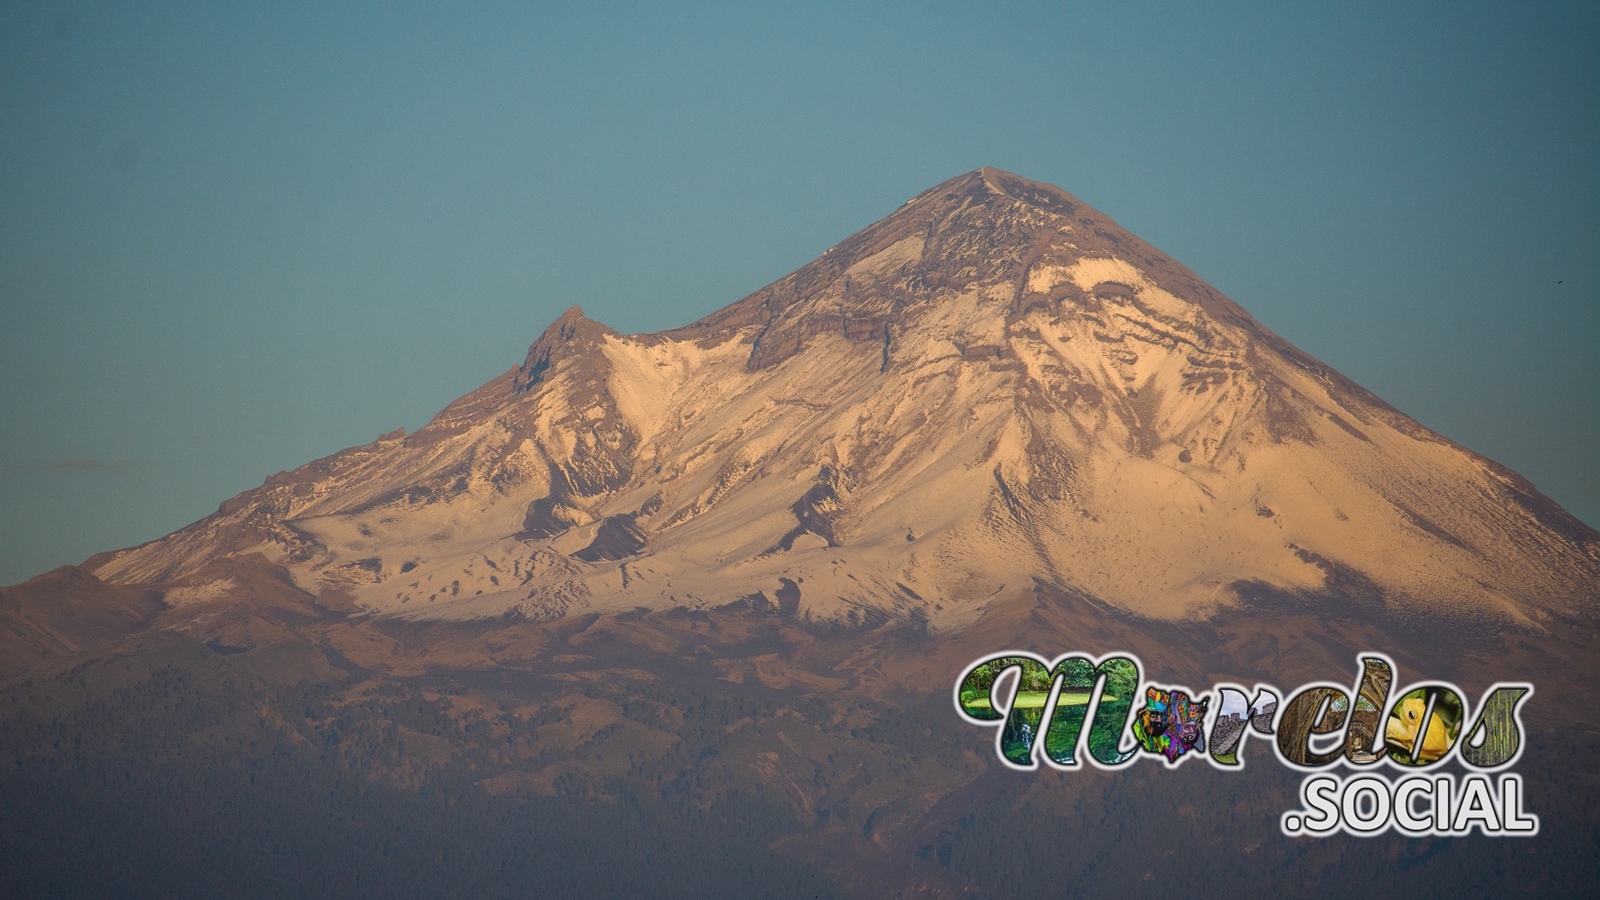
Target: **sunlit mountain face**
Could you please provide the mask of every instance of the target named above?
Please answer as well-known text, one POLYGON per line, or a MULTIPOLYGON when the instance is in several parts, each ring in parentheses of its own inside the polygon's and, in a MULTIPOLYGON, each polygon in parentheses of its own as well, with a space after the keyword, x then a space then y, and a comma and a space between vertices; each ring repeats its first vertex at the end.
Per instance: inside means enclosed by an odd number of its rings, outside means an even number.
POLYGON ((263 893, 564 893, 913 896, 1099 893, 1126 884, 1260 886, 1297 874, 1387 893, 1497 882, 1558 894, 1595 878, 1595 711, 1569 695, 1594 674, 1600 537, 1511 471, 1436 435, 1274 334, 1186 269, 1062 190, 985 168, 935 186, 794 273, 698 322, 660 334, 622 335, 572 308, 535 340, 524 362, 452 404, 415 434, 393 433, 276 476, 185 529, 0 591, 0 775, 11 890, 263 893), (1410 680, 1449 679, 1473 693, 1505 680, 1530 681, 1526 801, 1547 824, 1529 841, 1296 841, 1279 835, 1276 815, 1294 803, 1294 775, 1263 758, 1245 778, 1204 768, 1014 773, 995 762, 991 738, 956 717, 949 691, 969 660, 1004 650, 1138 654, 1150 679, 1186 685, 1351 681, 1358 651, 1387 652, 1410 680), (107 861, 99 869, 70 863, 87 846, 107 861))

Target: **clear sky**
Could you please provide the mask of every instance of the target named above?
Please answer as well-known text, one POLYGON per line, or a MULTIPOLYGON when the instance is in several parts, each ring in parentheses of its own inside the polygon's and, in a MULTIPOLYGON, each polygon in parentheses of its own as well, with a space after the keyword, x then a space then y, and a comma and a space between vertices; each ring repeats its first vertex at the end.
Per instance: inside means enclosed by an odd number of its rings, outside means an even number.
POLYGON ((942 179, 988 164, 1064 187, 1187 265, 1277 331, 1440 433, 1514 468, 1591 525, 1600 519, 1600 3, 788 3, 374 4, 270 2, 0 3, 0 585, 170 532, 272 475, 400 426, 416 429, 448 402, 520 361, 529 342, 569 304, 626 333, 682 325, 774 280, 942 179))

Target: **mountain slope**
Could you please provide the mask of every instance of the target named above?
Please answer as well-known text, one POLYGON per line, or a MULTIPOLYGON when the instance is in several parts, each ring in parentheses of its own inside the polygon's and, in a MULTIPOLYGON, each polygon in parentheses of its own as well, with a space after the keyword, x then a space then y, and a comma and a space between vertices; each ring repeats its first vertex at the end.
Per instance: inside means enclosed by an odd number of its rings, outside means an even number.
POLYGON ((1434 434, 1269 331, 1191 272, 1061 190, 986 168, 940 184, 780 281, 684 329, 626 337, 569 309, 534 342, 524 363, 455 402, 414 435, 392 434, 270 479, 197 523, 147 545, 92 558, 85 567, 110 584, 157 584, 178 608, 239 589, 217 561, 260 553, 309 595, 335 598, 376 614, 420 619, 537 618, 647 608, 771 605, 803 618, 847 624, 894 620, 958 629, 1043 585, 1144 617, 1177 619, 1237 608, 1314 610, 1374 619, 1447 617, 1537 633, 1559 619, 1593 620, 1600 589, 1600 537, 1513 473, 1434 434))

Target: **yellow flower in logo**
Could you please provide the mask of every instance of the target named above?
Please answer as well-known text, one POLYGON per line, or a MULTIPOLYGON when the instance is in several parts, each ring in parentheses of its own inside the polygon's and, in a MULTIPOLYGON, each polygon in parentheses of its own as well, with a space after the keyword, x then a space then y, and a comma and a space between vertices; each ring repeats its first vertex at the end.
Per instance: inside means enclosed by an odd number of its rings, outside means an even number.
MULTIPOLYGON (((1426 707, 1426 701, 1420 696, 1401 700, 1387 722, 1385 732, 1386 740, 1405 749, 1408 754, 1414 751, 1418 728, 1426 707)), ((1448 735, 1441 716, 1436 712, 1429 720, 1418 761, 1431 762, 1443 756, 1449 750, 1448 735)))

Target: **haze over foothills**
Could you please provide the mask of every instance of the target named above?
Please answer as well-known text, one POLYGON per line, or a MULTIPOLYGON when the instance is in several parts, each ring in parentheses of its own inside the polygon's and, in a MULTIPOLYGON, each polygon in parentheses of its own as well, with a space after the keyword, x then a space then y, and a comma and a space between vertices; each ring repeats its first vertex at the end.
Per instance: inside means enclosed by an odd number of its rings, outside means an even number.
POLYGON ((414 431, 448 403, 524 358, 528 342, 569 305, 626 334, 693 321, 788 273, 932 184, 987 164, 1062 186, 1189 267, 1272 329, 1434 430, 1515 469, 1587 523, 1599 522, 1600 218, 1596 213, 1600 141, 1600 18, 1592 4, 1367 5, 1305 11, 1239 3, 1196 10, 1049 5, 784 8, 593 6, 569 14, 485 6, 468 13, 281 4, 245 9, 164 3, 128 9, 82 3, 0 8, 0 508, 0 585, 171 532, 269 475, 403 426, 414 431))

